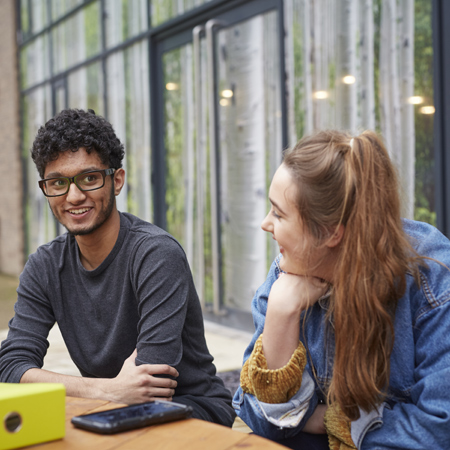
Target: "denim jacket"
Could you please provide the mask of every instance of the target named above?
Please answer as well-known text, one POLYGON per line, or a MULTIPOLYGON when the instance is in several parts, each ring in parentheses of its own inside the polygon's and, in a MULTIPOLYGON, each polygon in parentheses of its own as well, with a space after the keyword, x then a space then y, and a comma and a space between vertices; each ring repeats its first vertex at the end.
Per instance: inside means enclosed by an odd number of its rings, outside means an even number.
MULTIPOLYGON (((450 449, 450 268, 450 247, 450 241, 431 225, 404 219, 404 228, 417 252, 434 260, 425 260, 428 266, 420 268, 421 286, 417 286, 412 276, 408 273, 406 293, 398 302, 395 317, 395 340, 391 358, 390 384, 385 402, 369 413, 362 411, 360 418, 351 424, 352 439, 358 449, 450 449)), ((308 361, 299 391, 287 403, 271 404, 260 402, 252 394, 244 394, 240 387, 234 395, 233 405, 240 417, 259 435, 276 440, 292 437, 300 431, 318 404, 325 401, 324 393, 332 375, 334 355, 334 336, 332 326, 325 327, 327 298, 321 300, 308 310, 304 329, 299 337, 309 350, 308 361), (314 377, 312 370, 312 364, 316 372, 314 377)), ((265 282, 256 292, 252 305, 255 333, 244 355, 244 363, 252 352, 255 341, 263 331, 269 293, 280 272, 279 266, 280 254, 272 265, 265 282)))

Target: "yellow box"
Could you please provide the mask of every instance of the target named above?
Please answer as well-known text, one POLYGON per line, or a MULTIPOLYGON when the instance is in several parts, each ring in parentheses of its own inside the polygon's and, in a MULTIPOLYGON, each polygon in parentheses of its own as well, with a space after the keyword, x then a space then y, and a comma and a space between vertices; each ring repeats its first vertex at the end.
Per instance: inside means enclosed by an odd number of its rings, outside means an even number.
POLYGON ((65 434, 65 388, 63 384, 43 383, 17 384, 9 383, 0 383, 0 450, 8 450, 54 440, 63 438, 65 434))

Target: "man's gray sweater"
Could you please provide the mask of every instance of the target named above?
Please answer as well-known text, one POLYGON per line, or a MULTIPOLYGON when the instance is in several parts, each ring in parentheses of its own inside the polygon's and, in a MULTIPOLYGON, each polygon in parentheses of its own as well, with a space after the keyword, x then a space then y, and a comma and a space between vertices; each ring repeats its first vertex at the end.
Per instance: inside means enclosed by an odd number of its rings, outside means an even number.
POLYGON ((176 240, 164 231, 127 213, 121 213, 120 230, 115 247, 100 266, 90 272, 81 265, 77 242, 71 234, 67 233, 40 247, 29 259, 21 275, 14 318, 10 322, 10 330, 0 349, 0 381, 18 383, 25 372, 32 368, 41 368, 48 346, 47 336, 52 326, 57 322, 71 357, 83 377, 113 378, 118 374, 125 360, 137 348, 136 364, 167 364, 176 368, 179 373, 174 401, 190 404, 194 409, 195 416, 230 426, 234 418, 230 394, 218 377, 205 341, 201 308, 184 252, 176 240))

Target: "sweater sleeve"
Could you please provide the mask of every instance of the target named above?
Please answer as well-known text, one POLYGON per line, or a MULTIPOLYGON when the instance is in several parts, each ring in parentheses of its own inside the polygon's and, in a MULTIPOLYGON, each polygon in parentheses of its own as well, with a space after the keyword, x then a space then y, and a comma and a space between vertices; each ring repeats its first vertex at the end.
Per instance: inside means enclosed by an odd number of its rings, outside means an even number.
POLYGON ((262 334, 256 341, 253 351, 245 363, 241 372, 240 382, 243 392, 255 395, 257 399, 263 402, 272 404, 281 403, 285 403, 293 397, 300 388, 302 381, 303 372, 306 364, 306 352, 303 344, 299 341, 298 347, 294 352, 289 361, 284 367, 274 370, 268 369, 262 346, 262 334))
POLYGON ((34 262, 35 258, 31 257, 20 277, 20 283, 18 289, 18 298, 14 307, 15 315, 9 323, 8 338, 1 343, 0 352, 0 382, 19 383, 21 378, 26 371, 32 368, 42 368, 44 359, 49 345, 47 340, 48 334, 55 322, 53 311, 45 289, 46 281, 45 271, 34 262))

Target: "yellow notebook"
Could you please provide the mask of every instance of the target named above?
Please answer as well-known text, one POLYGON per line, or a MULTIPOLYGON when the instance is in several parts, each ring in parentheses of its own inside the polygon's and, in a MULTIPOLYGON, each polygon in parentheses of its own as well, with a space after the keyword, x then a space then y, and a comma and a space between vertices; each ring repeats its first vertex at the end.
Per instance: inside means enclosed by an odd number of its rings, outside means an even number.
POLYGON ((65 434, 65 387, 61 384, 39 383, 22 384, 0 383, 0 436, 0 450, 8 450, 54 440, 63 438, 65 434))

